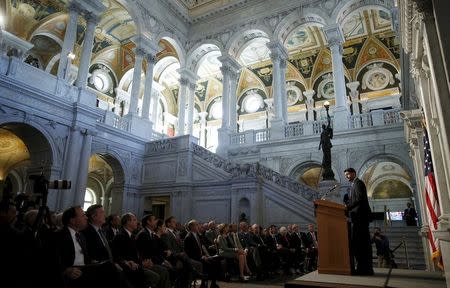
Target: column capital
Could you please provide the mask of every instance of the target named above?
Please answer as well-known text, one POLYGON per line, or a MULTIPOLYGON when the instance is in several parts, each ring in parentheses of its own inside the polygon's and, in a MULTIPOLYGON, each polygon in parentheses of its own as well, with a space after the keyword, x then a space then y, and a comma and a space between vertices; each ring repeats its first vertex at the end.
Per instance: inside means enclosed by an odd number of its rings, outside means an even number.
POLYGON ((233 73, 237 73, 240 72, 241 68, 241 66, 234 58, 229 55, 225 55, 218 57, 218 59, 222 64, 221 70, 224 69, 224 71, 230 72, 230 77, 233 73))
POLYGON ((339 25, 335 24, 336 25, 331 25, 323 29, 325 36, 326 39, 329 47, 337 45, 340 46, 345 42, 345 39, 342 31, 339 25))
POLYGON ((405 110, 400 112, 400 116, 404 121, 408 127, 412 129, 416 129, 418 128, 422 129, 422 121, 424 117, 424 112, 419 109, 415 109, 417 110, 405 110))
POLYGON ((179 72, 180 78, 180 83, 181 85, 181 80, 184 79, 185 83, 182 84, 186 85, 190 84, 194 83, 194 84, 198 81, 199 77, 193 72, 190 70, 186 68, 181 68, 177 69, 178 74, 179 72))
POLYGON ((308 99, 306 100, 311 100, 315 94, 316 92, 313 90, 307 90, 303 92, 303 95, 308 99))
POLYGON ((156 58, 154 54, 147 53, 144 57, 148 64, 155 64, 157 59, 156 58))
POLYGON ((81 14, 83 11, 83 9, 81 8, 77 2, 73 1, 71 2, 67 5, 67 10, 70 12, 68 13, 72 12, 76 12, 77 14, 81 14))
POLYGON ((87 23, 87 25, 92 25, 97 26, 100 21, 101 17, 100 15, 92 13, 93 12, 87 12, 84 17, 87 23))
POLYGON ((83 10, 86 15, 91 14, 97 16, 99 16, 105 11, 107 7, 103 4, 101 0, 77 0, 77 6, 82 10, 83 10))
POLYGON ((156 42, 153 40, 144 35, 136 35, 130 40, 135 43, 136 47, 136 49, 140 49, 142 50, 144 55, 156 55, 159 50, 161 50, 156 42))
POLYGON ((360 84, 360 82, 358 81, 353 81, 355 82, 350 82, 345 85, 352 91, 350 91, 350 95, 352 99, 357 99, 359 95, 358 88, 360 84))
POLYGON ((272 61, 277 60, 279 61, 288 59, 289 57, 287 49, 284 46, 280 41, 271 41, 266 44, 270 51, 270 56, 272 60, 272 61))

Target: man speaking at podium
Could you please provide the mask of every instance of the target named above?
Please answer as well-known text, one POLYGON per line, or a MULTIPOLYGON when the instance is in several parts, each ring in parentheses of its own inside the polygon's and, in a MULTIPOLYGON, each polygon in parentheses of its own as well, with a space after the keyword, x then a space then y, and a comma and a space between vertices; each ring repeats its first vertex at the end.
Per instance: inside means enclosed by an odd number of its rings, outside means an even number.
POLYGON ((374 274, 372 262, 372 249, 370 237, 369 226, 371 211, 368 201, 366 187, 363 181, 362 181, 356 177, 356 172, 354 168, 348 168, 343 172, 348 181, 352 183, 351 186, 348 197, 348 203, 346 206, 348 210, 351 223, 351 249, 356 261, 356 275, 372 275, 374 274))

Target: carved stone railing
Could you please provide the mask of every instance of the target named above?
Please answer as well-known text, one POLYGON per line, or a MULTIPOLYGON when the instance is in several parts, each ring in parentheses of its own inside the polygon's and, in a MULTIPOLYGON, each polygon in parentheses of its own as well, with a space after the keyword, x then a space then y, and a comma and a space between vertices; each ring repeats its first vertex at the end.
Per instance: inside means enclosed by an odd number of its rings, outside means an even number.
POLYGON ((233 145, 242 145, 246 143, 245 140, 245 133, 234 133, 230 135, 230 144, 233 145))
POLYGON ((270 129, 261 129, 259 130, 254 130, 254 143, 257 143, 266 142, 270 140, 270 129))
POLYGON ((129 129, 129 119, 120 116, 111 111, 105 111, 105 115, 102 122, 108 125, 121 130, 128 131, 129 129))
POLYGON ((310 201, 317 199, 319 195, 316 191, 305 185, 300 183, 289 177, 281 174, 258 163, 249 163, 239 164, 226 160, 214 153, 198 145, 194 144, 193 147, 193 154, 211 164, 215 167, 229 173, 232 179, 247 178, 258 178, 275 184, 301 196, 310 201))
POLYGON ((302 136, 304 135, 304 123, 292 123, 294 124, 289 124, 285 126, 285 138, 290 138, 302 136))
POLYGON ((349 117, 349 128, 352 129, 369 127, 373 126, 372 115, 371 113, 366 113, 362 114, 358 114, 352 115, 349 117))
POLYGON ((383 110, 384 112, 383 116, 384 122, 385 125, 389 125, 402 123, 403 121, 403 120, 400 116, 400 109, 393 109, 389 110, 383 110))

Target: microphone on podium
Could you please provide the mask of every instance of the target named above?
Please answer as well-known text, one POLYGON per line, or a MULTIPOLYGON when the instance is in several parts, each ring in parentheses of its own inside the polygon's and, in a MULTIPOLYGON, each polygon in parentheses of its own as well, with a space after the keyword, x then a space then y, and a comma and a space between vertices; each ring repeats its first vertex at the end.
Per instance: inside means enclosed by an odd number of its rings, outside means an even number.
POLYGON ((329 193, 336 189, 336 187, 337 189, 339 185, 337 184, 336 184, 320 198, 322 199, 320 200, 325 200, 325 198, 328 194, 329 193))

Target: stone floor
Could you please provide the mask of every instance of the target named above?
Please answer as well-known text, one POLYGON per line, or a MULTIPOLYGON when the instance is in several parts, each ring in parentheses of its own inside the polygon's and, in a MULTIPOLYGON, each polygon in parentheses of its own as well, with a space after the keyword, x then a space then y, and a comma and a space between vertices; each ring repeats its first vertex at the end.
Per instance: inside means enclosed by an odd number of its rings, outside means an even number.
POLYGON ((278 275, 280 276, 273 276, 269 279, 268 279, 261 281, 255 280, 251 280, 248 282, 243 283, 238 281, 239 280, 232 280, 229 282, 225 282, 219 281, 218 284, 221 288, 237 288, 246 287, 253 288, 262 287, 267 288, 284 287, 285 282, 293 280, 299 277, 301 275, 288 276, 282 275, 278 275))

